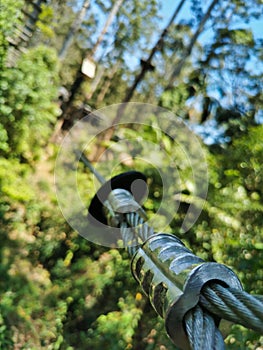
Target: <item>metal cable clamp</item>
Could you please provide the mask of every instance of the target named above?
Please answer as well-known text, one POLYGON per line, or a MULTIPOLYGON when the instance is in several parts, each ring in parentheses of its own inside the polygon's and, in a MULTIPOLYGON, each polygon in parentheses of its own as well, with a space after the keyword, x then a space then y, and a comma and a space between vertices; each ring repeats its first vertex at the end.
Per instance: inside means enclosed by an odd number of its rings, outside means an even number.
MULTIPOLYGON (((160 316, 165 319, 165 324, 167 333, 175 345, 183 349, 190 349, 189 342, 184 329, 184 318, 187 312, 198 304, 201 290, 205 284, 211 281, 215 281, 225 286, 243 290, 240 281, 231 269, 224 265, 216 263, 206 263, 200 258, 196 256, 189 250, 185 246, 178 238, 170 234, 160 233, 152 236, 139 248, 132 260, 132 271, 133 275, 138 282, 149 299, 153 307, 160 316)), ((216 321, 218 327, 219 325, 219 317, 216 321)))

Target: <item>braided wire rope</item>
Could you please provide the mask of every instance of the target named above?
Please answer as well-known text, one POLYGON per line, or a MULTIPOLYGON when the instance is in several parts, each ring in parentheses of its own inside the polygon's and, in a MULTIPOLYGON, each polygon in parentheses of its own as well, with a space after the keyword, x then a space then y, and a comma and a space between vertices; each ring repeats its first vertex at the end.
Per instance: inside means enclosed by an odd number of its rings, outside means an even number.
MULTIPOLYGON (((213 350, 221 350, 225 349, 223 337, 222 335, 216 326, 215 319, 211 316, 209 312, 203 309, 198 305, 197 305, 187 313, 184 320, 186 334, 188 338, 191 349, 196 350, 210 349, 213 350)), ((127 213, 124 220, 121 223, 120 227, 122 236, 125 244, 130 255, 133 256, 137 250, 140 243, 148 239, 154 232, 153 228, 149 226, 137 212, 127 213), (135 242, 138 245, 128 245, 135 242)))
POLYGON ((235 323, 237 323, 260 333, 263 333, 263 301, 256 297, 249 294, 244 291, 232 288, 228 288, 216 283, 212 283, 204 286, 200 296, 200 304, 212 313, 220 317, 235 323))
POLYGON ((187 312, 185 316, 185 326, 187 335, 192 349, 195 350, 202 349, 221 350, 225 349, 224 341, 222 335, 216 326, 213 317, 206 312, 198 305, 195 308, 187 312), (211 338, 211 334, 213 335, 211 338))
MULTIPOLYGON (((210 314, 206 313, 205 310, 214 315, 221 318, 244 326, 260 333, 263 333, 263 300, 262 296, 252 296, 244 291, 231 288, 227 288, 215 282, 203 287, 200 297, 200 306, 197 305, 194 309, 190 310, 185 318, 185 324, 186 330, 192 349, 204 349, 201 339, 206 339, 206 344, 211 344, 211 347, 205 347, 211 349, 224 349, 224 343, 222 335, 216 327, 213 318, 210 314)), ((125 220, 122 222, 121 227, 123 238, 126 243, 131 240, 136 241, 136 245, 128 246, 128 251, 131 256, 137 251, 138 245, 148 239, 155 231, 151 228, 137 212, 125 214, 125 220)))
MULTIPOLYGON (((200 294, 199 303, 192 309, 188 311, 184 319, 185 325, 185 329, 192 350, 202 350, 206 348, 214 350, 221 350, 225 348, 223 337, 215 324, 215 320, 212 315, 237 323, 263 334, 263 296, 252 296, 244 291, 222 286, 218 283, 213 282, 204 286, 200 294)), ((147 240, 150 236, 154 234, 154 230, 146 223, 141 215, 144 212, 141 207, 138 211, 124 214, 120 224, 120 230, 124 244, 131 256, 135 254, 141 244, 147 240)), ((98 177, 100 182, 104 184, 105 180, 100 175, 96 174, 92 166, 89 169, 98 177)), ((85 165, 91 163, 84 157, 85 165)))
MULTIPOLYGON (((223 319, 240 324, 257 332, 263 333, 263 296, 253 296, 243 290, 239 290, 232 288, 227 288, 215 282, 209 285, 205 285, 200 296, 200 303, 205 309, 223 319)), ((154 233, 153 228, 149 227, 140 216, 138 213, 130 213, 126 215, 127 223, 132 227, 135 233, 144 241, 154 233)), ((133 246, 133 251, 135 252, 137 248, 133 246)))

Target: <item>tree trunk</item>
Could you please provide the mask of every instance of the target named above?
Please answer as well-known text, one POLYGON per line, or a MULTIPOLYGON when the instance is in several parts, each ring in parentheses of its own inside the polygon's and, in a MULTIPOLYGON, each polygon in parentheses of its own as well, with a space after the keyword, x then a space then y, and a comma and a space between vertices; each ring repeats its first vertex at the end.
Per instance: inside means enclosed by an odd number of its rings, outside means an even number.
POLYGON ((97 71, 95 78, 91 84, 90 89, 90 90, 85 97, 86 100, 90 100, 91 99, 99 84, 104 74, 105 70, 105 68, 101 66, 100 66, 97 71))
POLYGON ((90 4, 90 0, 84 0, 80 11, 75 19, 75 20, 69 30, 62 45, 62 47, 60 51, 58 56, 60 60, 63 60, 64 59, 69 48, 73 41, 75 35, 77 31, 80 27, 82 22, 83 22, 85 16, 88 8, 90 4))
POLYGON ((91 54, 91 55, 93 58, 95 54, 104 37, 107 32, 109 27, 112 23, 122 4, 123 0, 117 0, 112 8, 111 12, 110 12, 108 17, 102 30, 94 46, 93 47, 91 54))
POLYGON ((97 99, 96 104, 99 104, 104 98, 111 85, 112 81, 112 80, 118 69, 120 65, 120 62, 117 62, 112 69, 110 75, 109 74, 108 78, 101 89, 101 90, 98 95, 97 99))
POLYGON ((218 0, 213 0, 208 9, 206 13, 203 17, 199 25, 190 42, 183 55, 183 56, 176 66, 169 80, 169 82, 166 88, 165 87, 165 91, 170 89, 172 88, 175 81, 180 74, 186 60, 190 55, 197 40, 199 36, 202 32, 206 23, 210 16, 212 11, 217 3, 220 1, 218 0))
MULTIPOLYGON (((155 54, 161 47, 164 39, 167 34, 170 27, 174 21, 182 7, 185 1, 186 0, 181 0, 169 22, 162 32, 161 35, 155 45, 152 49, 149 56, 145 61, 143 59, 141 62, 141 69, 140 73, 136 76, 133 84, 128 90, 125 97, 122 102, 125 104, 121 104, 117 111, 116 116, 112 123, 113 125, 118 123, 120 120, 124 111, 125 111, 126 107, 125 103, 130 101, 138 85, 145 75, 148 70, 152 70, 153 68, 151 61, 155 54)), ((91 157, 91 161, 97 161, 101 156, 105 149, 105 146, 98 145, 91 157)), ((114 126, 110 127, 105 133, 100 135, 100 137, 98 141, 99 143, 103 140, 110 140, 114 132, 115 128, 114 126)))
POLYGON ((133 85, 129 88, 125 97, 123 101, 121 102, 129 102, 131 99, 138 85, 145 75, 148 70, 152 70, 154 68, 151 63, 151 61, 155 54, 161 47, 164 39, 167 34, 170 27, 174 21, 181 9, 185 1, 186 0, 181 0, 176 9, 168 24, 163 31, 160 37, 153 48, 152 49, 149 56, 146 61, 140 61, 142 62, 141 66, 141 70, 140 72, 135 79, 133 85))
MULTIPOLYGON (((112 23, 123 1, 124 0, 117 0, 112 8, 110 12, 103 28, 91 52, 91 54, 87 54, 86 57, 89 58, 93 59, 95 54, 107 31, 109 27, 112 23)), ((81 68, 80 68, 77 73, 76 77, 72 85, 70 92, 70 97, 67 103, 66 102, 62 108, 63 113, 63 117, 64 119, 64 115, 67 119, 67 112, 69 109, 74 99, 76 94, 85 78, 84 74, 81 72, 81 68)), ((74 119, 74 116, 71 117, 74 119)))

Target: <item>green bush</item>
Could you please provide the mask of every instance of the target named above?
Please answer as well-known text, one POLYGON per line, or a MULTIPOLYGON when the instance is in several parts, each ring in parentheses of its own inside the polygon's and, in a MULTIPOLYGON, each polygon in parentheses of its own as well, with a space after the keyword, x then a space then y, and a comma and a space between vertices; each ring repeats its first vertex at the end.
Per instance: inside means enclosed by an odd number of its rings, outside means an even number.
POLYGON ((29 50, 21 56, 15 68, 7 68, 3 71, 0 86, 0 99, 1 103, 0 110, 1 119, 0 124, 0 149, 2 154, 6 156, 9 155, 20 157, 29 160, 34 160, 39 154, 41 149, 46 143, 50 135, 57 116, 60 112, 58 105, 54 102, 57 96, 58 90, 58 78, 57 80, 58 68, 57 59, 55 51, 44 46, 39 46, 29 50))

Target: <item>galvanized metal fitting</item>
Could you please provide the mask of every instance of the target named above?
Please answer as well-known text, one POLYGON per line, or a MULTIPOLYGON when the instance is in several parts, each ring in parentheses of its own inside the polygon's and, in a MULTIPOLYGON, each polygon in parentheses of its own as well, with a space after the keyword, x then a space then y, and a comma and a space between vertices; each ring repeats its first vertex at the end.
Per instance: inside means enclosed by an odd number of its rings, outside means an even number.
MULTIPOLYGON (((129 191, 122 189, 116 189, 111 191, 107 199, 104 203, 104 209, 105 215, 107 219, 108 224, 112 227, 117 227, 121 228, 120 233, 121 231, 122 240, 125 247, 129 249, 129 247, 138 247, 142 242, 137 231, 137 226, 128 227, 126 219, 126 214, 131 214, 133 213, 143 219, 147 219, 146 214, 142 208, 137 202, 129 191)), ((132 254, 134 254, 134 249, 128 251, 132 254)))
POLYGON ((210 281, 216 281, 226 286, 238 289, 242 289, 240 281, 231 269, 224 265, 216 263, 208 263, 196 256, 176 237, 170 234, 160 233, 152 236, 139 248, 133 258, 131 267, 133 275, 149 298, 153 307, 159 315, 165 319, 166 330, 169 336, 175 345, 182 349, 191 349, 184 328, 184 317, 187 312, 198 304, 201 290, 204 285, 210 281))
POLYGON ((135 200, 132 194, 128 190, 117 188, 119 189, 112 190, 109 194, 107 199, 104 203, 104 209, 106 218, 107 216, 107 221, 111 226, 116 227, 121 223, 124 214, 131 213, 139 211, 145 213, 141 207, 135 200))

